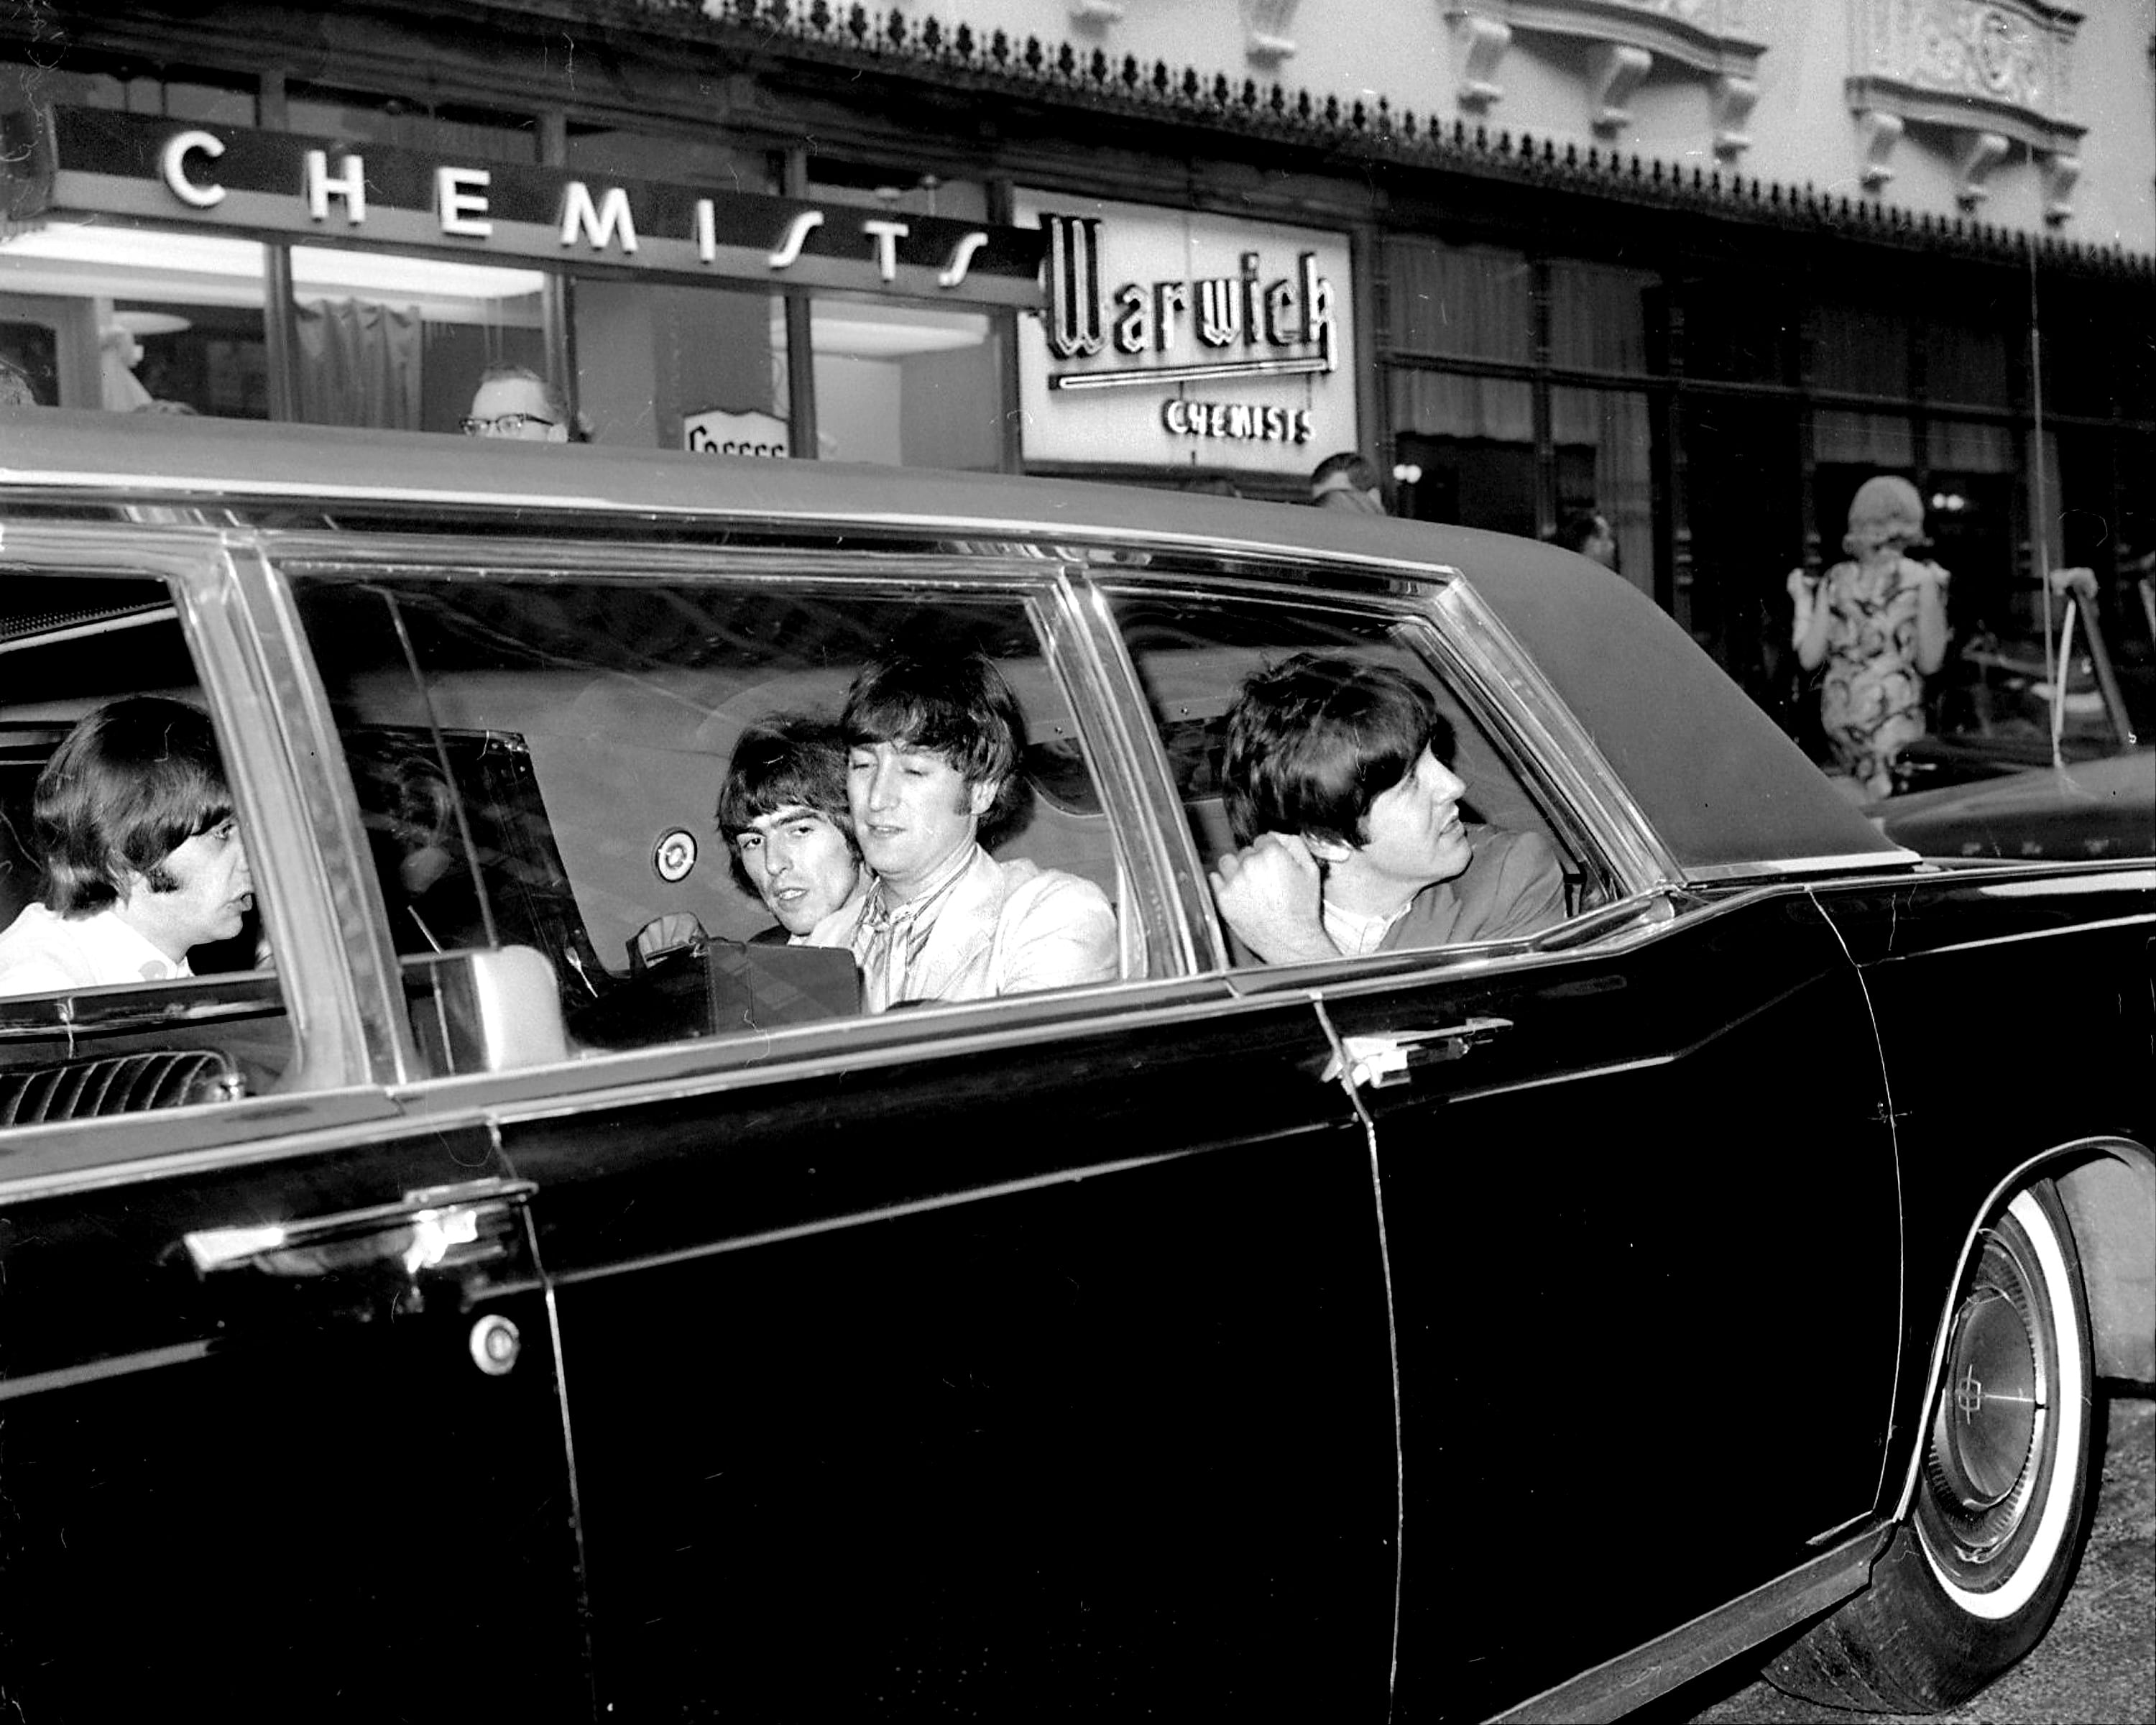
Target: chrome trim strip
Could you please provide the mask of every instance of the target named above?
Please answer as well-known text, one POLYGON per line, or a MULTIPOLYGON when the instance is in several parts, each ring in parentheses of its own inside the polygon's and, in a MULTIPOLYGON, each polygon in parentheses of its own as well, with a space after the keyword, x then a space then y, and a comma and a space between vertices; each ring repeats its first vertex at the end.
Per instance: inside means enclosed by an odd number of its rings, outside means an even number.
POLYGON ((642 1271, 687 1262, 792 1240, 808 1238, 905 1216, 930 1213, 990 1199, 1045 1189, 1183 1159, 1219 1147, 1194 1146, 1152 1155, 1121 1158, 865 1210, 852 1211, 808 1223, 738 1236, 714 1238, 699 1245, 632 1259, 615 1259, 592 1267, 554 1273, 548 1286, 562 1288, 642 1271))
POLYGON ((2065 927, 2030 929, 2000 936, 1923 948, 1918 954, 1893 954, 1877 961, 1882 964, 1902 963, 1913 957, 1928 957, 2049 939, 2064 938, 2112 929, 2143 927, 2156 924, 2156 910, 2147 913, 2068 925, 2065 927))
POLYGON ((1906 849, 1894 850, 1694 866, 1685 870, 1686 879, 1697 883, 1714 883, 1759 877, 1780 878, 1837 872, 1858 872, 1907 869, 1910 865, 1933 860, 1906 849))
POLYGON ((16 1378, 0 1379, 0 1402, 207 1358, 215 1344, 207 1340, 162 1347, 131 1354, 16 1378))
POLYGON ((1868 1585, 1871 1564, 1892 1533, 1891 1523, 1867 1530, 1756 1589, 1632 1651, 1492 1716, 1492 1725, 1606 1721, 1632 1710, 1839 1603, 1868 1585))
MULTIPOLYGON (((1456 674, 1500 708, 1527 745, 1533 769, 1547 775, 1602 847, 1630 896, 1683 880, 1685 873, 1589 732, 1549 686, 1534 660, 1475 592, 1470 581, 1450 582, 1434 598, 1433 615, 1481 649, 1484 664, 1457 663, 1456 674)), ((1445 645, 1448 661, 1458 657, 1441 629, 1431 632, 1445 645)))

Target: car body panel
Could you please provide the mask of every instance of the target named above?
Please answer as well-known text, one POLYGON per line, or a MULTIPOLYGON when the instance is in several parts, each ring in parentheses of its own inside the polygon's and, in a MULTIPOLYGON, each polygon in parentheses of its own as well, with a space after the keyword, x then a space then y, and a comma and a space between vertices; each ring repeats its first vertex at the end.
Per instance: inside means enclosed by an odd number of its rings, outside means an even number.
POLYGON ((541 1189, 533 1210, 557 1296, 592 1572, 601 1702, 631 1716, 737 1708, 755 1716, 868 1717, 917 1697, 957 1697, 995 1717, 1034 1711, 1052 1670, 1058 1708, 1079 1717, 1147 1708, 1173 1715, 1222 1702, 1382 1711, 1389 1676, 1398 1552, 1397 1445, 1373 1169, 1345 1096, 1317 1076, 1330 1051, 1312 1009, 1296 999, 1189 1013, 1146 1033, 1010 1036, 999 1046, 919 1050, 880 1069, 780 1065, 721 1094, 694 1090, 592 1113, 501 1125, 505 1155, 541 1189), (1193 1131, 1192 1096, 1214 1098, 1206 1130, 1193 1131))
POLYGON ((2156 750, 2143 748, 1897 796, 1871 805, 1869 812, 1887 837, 1922 855, 1938 857, 2104 860, 2156 855, 2156 750))
POLYGON ((1327 1014, 1347 1040, 1493 1021, 1502 1027, 1463 1047, 1429 1040, 1400 1081, 1369 1089, 1394 1260, 1408 1474, 1401 1702, 1415 1717, 1479 1718, 1778 1576, 1873 1507, 1885 1459, 1882 1443, 1814 1449, 1815 1402, 1856 1414, 1884 1439, 1899 1348, 1897 1174, 1885 1089, 1863 993, 1834 932, 1804 894, 1788 891, 1660 928, 1615 959, 1596 951, 1324 988, 1327 1014), (1635 1552, 1630 1563, 1657 1577, 1648 1595, 1622 1589, 1555 1624, 1523 1609, 1550 1562, 1545 1541, 1508 1537, 1526 1513, 1590 1547, 1645 1517, 1686 1559, 1681 1577, 1635 1552), (1759 1105, 1764 1073, 1796 1087, 1789 1105, 1759 1105), (1830 1062, 1799 1062, 1792 1050, 1834 1048, 1830 1062), (1502 1307, 1505 1323, 1482 1321, 1485 1301, 1502 1307))

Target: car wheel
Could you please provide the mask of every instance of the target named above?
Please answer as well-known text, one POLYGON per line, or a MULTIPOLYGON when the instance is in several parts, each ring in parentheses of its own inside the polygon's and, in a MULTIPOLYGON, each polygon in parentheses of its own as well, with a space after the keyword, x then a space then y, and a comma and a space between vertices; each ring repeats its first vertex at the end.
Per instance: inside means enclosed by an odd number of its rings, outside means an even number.
POLYGON ((1779 1689, 1830 1705, 1893 1712, 1933 1712, 1958 1704, 2009 1667, 2041 1638, 2065 1594, 2078 1556, 2089 1497, 2092 1353, 2079 1260, 2056 1189, 2046 1181, 2019 1194, 1980 1231, 1950 1316, 1941 1384, 1931 1410, 1913 1511, 1875 1565, 1870 1586, 1778 1656, 1764 1673, 1779 1689))

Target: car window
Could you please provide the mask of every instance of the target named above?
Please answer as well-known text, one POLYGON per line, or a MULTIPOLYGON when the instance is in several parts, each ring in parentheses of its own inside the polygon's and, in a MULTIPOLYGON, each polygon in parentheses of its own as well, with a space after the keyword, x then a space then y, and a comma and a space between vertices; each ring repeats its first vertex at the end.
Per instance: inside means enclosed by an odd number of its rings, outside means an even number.
POLYGON ((16 571, 0 584, 0 1127, 232 1100, 278 1089, 298 1076, 290 1017, 265 935, 260 888, 249 867, 244 818, 226 783, 224 740, 218 734, 172 593, 158 580, 16 571), (64 745, 65 773, 55 768, 45 822, 37 820, 38 781, 64 745))
MULTIPOLYGON (((394 946, 409 975, 447 954, 491 946, 534 948, 552 972, 574 1049, 590 1052, 781 1029, 877 1007, 850 944, 864 903, 858 897, 806 929, 789 929, 757 887, 755 864, 798 840, 812 855, 799 868, 856 868, 860 850, 828 829, 852 824, 843 799, 825 820, 783 798, 745 833, 721 833, 716 808, 737 747, 776 723, 834 728, 857 673, 900 644, 927 655, 983 655, 1006 680, 1021 710, 1022 753, 1010 789, 982 821, 979 839, 998 866, 1079 882, 1101 911, 1111 968, 1083 979, 1114 979, 1122 864, 1069 701, 1049 665, 1032 603, 1022 596, 963 597, 853 586, 489 575, 440 578, 297 572, 293 588, 347 757, 394 946)), ((980 974, 921 1004, 988 998, 980 974)), ((1000 970, 1006 993, 1044 985, 1038 976, 1000 970)))
MULTIPOLYGON (((1459 814, 1480 848, 1487 834, 1524 834, 1547 853, 1561 880, 1560 919, 1577 915, 1614 896, 1613 879, 1476 697, 1442 669, 1426 623, 1393 612, 1232 596, 1170 596, 1127 589, 1111 599, 1161 741, 1201 865, 1209 872, 1239 849, 1222 769, 1230 714, 1246 678, 1303 655, 1351 667, 1378 668, 1409 679, 1434 705, 1436 719, 1433 751, 1462 784, 1459 814)), ((1224 943, 1230 963, 1254 963, 1254 957, 1232 937, 1224 943)))

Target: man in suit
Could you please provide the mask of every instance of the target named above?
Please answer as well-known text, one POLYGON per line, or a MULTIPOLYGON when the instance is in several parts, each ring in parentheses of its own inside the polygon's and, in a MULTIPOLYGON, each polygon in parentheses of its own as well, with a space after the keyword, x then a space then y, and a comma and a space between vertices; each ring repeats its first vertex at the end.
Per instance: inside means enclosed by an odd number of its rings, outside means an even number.
POLYGON ((1209 880, 1228 930, 1248 955, 1273 963, 1512 937, 1537 932, 1564 917, 1563 875, 1554 850, 1541 834, 1466 824, 1458 807, 1468 788, 1445 764, 1450 734, 1430 691, 1396 669, 1304 653, 1246 677, 1231 706, 1220 776, 1231 827, 1240 850, 1223 858, 1209 880))
POLYGON ((998 668, 980 654, 896 652, 866 666, 853 682, 839 724, 847 746, 847 795, 854 829, 875 881, 860 906, 825 916, 810 937, 812 944, 849 947, 862 970, 865 1003, 871 1012, 909 1004, 978 999, 1115 978, 1120 948, 1114 911, 1098 886, 1078 876, 1021 860, 998 862, 978 842, 982 829, 1016 801, 1025 725, 1016 699, 998 668))

